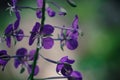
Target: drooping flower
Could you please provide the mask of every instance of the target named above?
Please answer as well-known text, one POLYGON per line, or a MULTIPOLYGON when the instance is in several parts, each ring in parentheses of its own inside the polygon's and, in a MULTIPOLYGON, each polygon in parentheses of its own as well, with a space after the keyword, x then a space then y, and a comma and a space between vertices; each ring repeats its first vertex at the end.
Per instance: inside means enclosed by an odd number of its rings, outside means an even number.
POLYGON ((64 56, 66 57, 63 57, 60 59, 58 65, 57 63, 56 72, 59 73, 59 71, 62 75, 66 76, 70 76, 73 71, 71 64, 73 64, 75 61, 71 59, 68 58, 68 56, 64 56))
MULTIPOLYGON (((32 64, 29 63, 29 62, 34 60, 34 58, 35 50, 32 50, 28 53, 26 48, 21 48, 16 51, 16 56, 18 56, 18 57, 14 59, 14 67, 17 68, 21 65, 23 66, 21 67, 26 67, 28 71, 29 75, 32 71, 32 64)), ((39 68, 36 64, 34 75, 37 75, 39 71, 39 68)))
POLYGON ((31 35, 29 39, 29 45, 32 45, 36 38, 39 38, 40 39, 40 43, 45 49, 49 49, 52 48, 53 44, 54 44, 54 40, 49 36, 53 33, 54 29, 51 25, 48 24, 44 25, 43 29, 38 21, 37 23, 36 21, 36 23, 33 28, 31 32, 31 35), (42 29, 41 30, 41 28, 42 28, 42 29))
MULTIPOLYGON (((39 9, 37 10, 36 13, 37 18, 40 18, 38 19, 42 18, 42 11, 40 9, 41 9, 43 4, 43 0, 37 0, 37 4, 38 8, 41 8, 39 9)), ((46 7, 46 10, 48 14, 50 17, 54 17, 56 15, 55 11, 53 11, 50 7, 46 7)))
POLYGON ((6 50, 0 50, 0 66, 2 66, 2 71, 3 71, 10 58, 9 57, 11 56, 8 55, 6 50))
POLYGON ((79 35, 79 31, 77 30, 79 30, 78 21, 78 16, 76 15, 74 19, 70 28, 71 29, 66 30, 62 29, 61 34, 61 39, 60 43, 63 44, 65 44, 66 45, 68 49, 73 50, 77 48, 78 46, 78 41, 77 40, 79 35))

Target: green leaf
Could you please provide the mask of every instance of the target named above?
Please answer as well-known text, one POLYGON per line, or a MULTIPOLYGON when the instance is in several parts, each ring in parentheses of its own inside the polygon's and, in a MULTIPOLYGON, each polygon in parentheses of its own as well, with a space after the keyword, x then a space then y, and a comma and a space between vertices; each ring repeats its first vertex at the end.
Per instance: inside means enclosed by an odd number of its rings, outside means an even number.
POLYGON ((76 3, 72 0, 66 0, 68 4, 72 6, 73 7, 77 7, 76 3))

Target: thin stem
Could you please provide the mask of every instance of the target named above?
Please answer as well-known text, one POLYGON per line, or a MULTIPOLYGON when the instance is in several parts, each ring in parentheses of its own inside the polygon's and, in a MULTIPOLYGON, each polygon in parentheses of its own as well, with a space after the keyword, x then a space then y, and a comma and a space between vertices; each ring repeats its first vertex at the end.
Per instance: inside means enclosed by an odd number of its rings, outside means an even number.
POLYGON ((17 8, 21 10, 22 9, 30 9, 36 11, 37 10, 41 10, 41 8, 35 8, 27 6, 17 6, 17 8))
POLYGON ((62 77, 51 77, 38 79, 33 79, 36 80, 43 80, 54 79, 64 79, 68 77, 60 76, 62 77))
POLYGON ((46 58, 40 54, 41 57, 45 60, 52 63, 57 64, 60 62, 56 61, 46 58))
MULTIPOLYGON (((36 49, 36 52, 34 56, 34 59, 32 67, 32 71, 28 79, 30 78, 30 80, 34 80, 34 76, 35 66, 36 66, 39 53, 40 48, 38 46, 36 49)), ((44 27, 45 17, 45 8, 46 0, 43 0, 42 13, 41 28, 41 32, 43 28, 44 27)), ((38 37, 37 45, 39 45, 40 42, 39 39, 38 37)))

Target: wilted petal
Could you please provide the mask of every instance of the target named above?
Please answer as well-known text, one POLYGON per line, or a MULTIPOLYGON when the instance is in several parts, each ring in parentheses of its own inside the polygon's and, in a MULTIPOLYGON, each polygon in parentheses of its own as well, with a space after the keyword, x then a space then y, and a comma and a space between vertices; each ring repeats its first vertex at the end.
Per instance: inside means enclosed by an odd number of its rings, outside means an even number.
POLYGON ((29 53, 29 60, 34 60, 34 57, 36 50, 31 50, 29 53))
POLYGON ((20 21, 21 20, 17 19, 14 24, 14 30, 17 30, 19 26, 20 22, 20 21))
POLYGON ((74 29, 78 29, 79 28, 78 24, 79 20, 78 16, 76 15, 73 21, 72 26, 74 29))
POLYGON ((54 45, 54 40, 52 38, 48 37, 47 38, 43 38, 43 46, 45 49, 49 49, 53 47, 52 46, 54 45))
POLYGON ((43 4, 43 0, 37 0, 37 6, 40 8, 42 8, 43 4))
POLYGON ((11 24, 9 24, 5 30, 5 35, 6 35, 10 34, 13 30, 13 25, 11 24))
POLYGON ((66 41, 66 45, 68 49, 73 50, 77 48, 78 47, 78 43, 76 39, 71 39, 66 41))
MULTIPOLYGON (((34 75, 35 77, 39 72, 39 67, 37 66, 35 66, 34 75)), ((32 70, 32 65, 29 65, 28 69, 28 73, 31 74, 32 70)))
POLYGON ((17 68, 18 68, 18 67, 21 63, 19 59, 14 59, 14 67, 17 68))
POLYGON ((5 41, 6 39, 6 44, 10 49, 11 43, 11 37, 9 36, 7 37, 6 37, 5 41))
POLYGON ((24 35, 23 29, 22 31, 20 28, 20 30, 16 32, 16 38, 19 42, 20 41, 23 39, 24 35))
POLYGON ((42 33, 45 34, 50 34, 54 32, 54 30, 53 26, 49 25, 50 24, 46 24, 46 26, 45 24, 42 30, 42 33))
POLYGON ((56 13, 55 14, 55 10, 54 12, 49 6, 47 9, 47 12, 50 17, 54 17, 56 13))
POLYGON ((42 11, 41 10, 37 10, 36 13, 37 18, 41 19, 42 17, 42 11))

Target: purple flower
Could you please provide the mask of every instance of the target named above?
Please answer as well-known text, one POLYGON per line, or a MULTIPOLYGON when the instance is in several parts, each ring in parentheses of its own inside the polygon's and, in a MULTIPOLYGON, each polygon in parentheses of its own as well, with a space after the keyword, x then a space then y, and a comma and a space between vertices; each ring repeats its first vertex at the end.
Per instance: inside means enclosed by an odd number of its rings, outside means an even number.
MULTIPOLYGON (((43 0, 37 0, 37 4, 38 8, 41 8, 39 9, 37 10, 36 13, 37 18, 40 18, 38 19, 42 18, 42 11, 40 9, 41 9, 43 4, 43 0)), ((55 11, 54 11, 49 7, 47 7, 46 10, 48 14, 50 17, 54 17, 56 15, 55 11)))
POLYGON ((63 57, 60 59, 58 65, 57 63, 56 71, 57 73, 61 72, 62 75, 67 76, 71 75, 71 74, 73 71, 71 64, 73 64, 75 61, 71 59, 68 58, 68 56, 64 56, 66 57, 63 57))
POLYGON ((82 76, 80 72, 76 71, 73 71, 69 77, 68 76, 68 80, 82 80, 82 76))
POLYGON ((8 55, 6 50, 0 50, 0 66, 2 66, 2 71, 3 71, 10 58, 9 57, 11 56, 8 55))
POLYGON ((64 32, 63 28, 62 30, 61 33, 61 39, 63 39, 59 42, 63 45, 64 44, 66 45, 68 49, 73 50, 77 48, 78 46, 78 41, 77 40, 79 35, 78 28, 79 30, 78 21, 78 16, 76 15, 74 19, 70 28, 71 29, 69 29, 64 32), (65 40, 65 43, 64 42, 65 40))
MULTIPOLYGON (((16 51, 16 56, 17 56, 19 57, 15 58, 14 63, 14 67, 17 68, 21 65, 23 66, 21 67, 26 67, 28 71, 29 75, 32 71, 32 64, 29 63, 29 62, 34 60, 34 58, 35 50, 31 50, 28 54, 27 49, 23 48, 21 48, 16 51)), ((34 75, 37 75, 39 71, 39 67, 37 66, 36 65, 34 75)))
POLYGON ((24 34, 23 30, 19 29, 18 24, 19 26, 19 22, 17 21, 13 24, 9 24, 7 28, 6 28, 4 33, 6 37, 5 39, 6 43, 6 44, 9 48, 11 45, 11 36, 14 36, 12 37, 18 41, 21 41, 23 38, 24 34))
POLYGON ((42 29, 40 23, 38 22, 37 21, 33 28, 31 32, 31 35, 29 39, 29 45, 32 45, 36 38, 39 38, 40 39, 40 43, 45 49, 49 49, 52 48, 53 44, 54 44, 54 40, 50 37, 49 36, 53 33, 54 29, 51 25, 48 24, 44 25, 44 27, 42 29))

